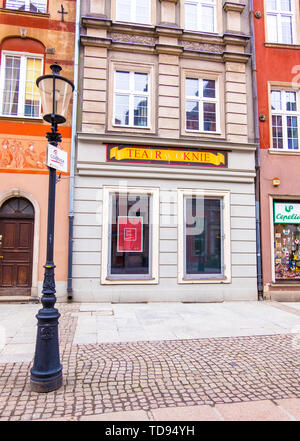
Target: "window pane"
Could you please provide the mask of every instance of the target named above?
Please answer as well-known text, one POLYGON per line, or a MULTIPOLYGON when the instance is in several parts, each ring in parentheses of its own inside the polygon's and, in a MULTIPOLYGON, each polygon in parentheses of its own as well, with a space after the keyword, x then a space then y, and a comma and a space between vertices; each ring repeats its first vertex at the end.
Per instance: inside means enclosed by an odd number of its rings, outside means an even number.
POLYGON ((23 11, 29 11, 39 13, 43 13, 47 12, 47 0, 7 0, 5 6, 7 8, 23 11))
POLYGON ((267 11, 273 10, 271 11, 277 10, 277 0, 267 0, 267 11))
POLYGON ((215 81, 213 80, 203 80, 203 97, 215 98, 215 81))
POLYGON ((116 3, 116 20, 131 22, 131 1, 129 0, 117 0, 116 3))
POLYGON ((203 115, 204 127, 204 131, 216 131, 216 104, 214 103, 204 103, 203 106, 203 115))
POLYGON ((288 43, 286 44, 292 43, 292 18, 283 16, 282 18, 281 16, 282 37, 282 43, 288 43))
POLYGON ((280 0, 281 6, 281 11, 291 11, 291 0, 280 0))
POLYGON ((119 90, 129 91, 130 87, 130 76, 129 72, 116 71, 115 74, 115 81, 116 89, 119 90))
POLYGON ((202 22, 201 25, 201 30, 205 32, 214 32, 214 8, 210 6, 202 6, 201 11, 202 22))
POLYGON ((186 96, 188 97, 199 96, 199 83, 198 79, 191 79, 187 78, 186 81, 186 96))
POLYGON ((193 3, 187 3, 186 1, 185 6, 185 28, 191 30, 200 30, 198 29, 197 18, 197 4, 193 3))
POLYGON ((272 116, 272 126, 273 144, 273 148, 278 148, 282 149, 283 147, 283 139, 282 120, 282 116, 272 116))
POLYGON ((119 94, 115 95, 115 112, 114 123, 120 125, 129 125, 129 96, 125 95, 117 95, 119 94))
POLYGON ((136 0, 136 22, 139 23, 150 23, 150 1, 148 0, 136 0))
POLYGON ((21 58, 14 56, 6 56, 5 75, 4 85, 2 113, 5 115, 17 115, 18 113, 19 90, 20 84, 20 68, 21 58))
POLYGON ((134 76, 134 90, 140 92, 147 92, 148 90, 148 76, 147 74, 139 73, 135 73, 134 76))
POLYGON ((281 92, 279 91, 271 91, 271 106, 272 110, 278 110, 276 111, 282 110, 281 96, 281 92))
POLYGON ((148 124, 148 99, 145 97, 134 97, 134 126, 147 126, 148 124))
POLYGON ((186 266, 185 271, 187 275, 192 274, 198 275, 213 274, 222 274, 221 237, 221 208, 220 199, 193 197, 185 198, 185 250, 186 266))
POLYGON ((286 110, 289 111, 297 111, 296 98, 296 93, 294 92, 286 92, 286 110))
POLYGON ((199 106, 198 102, 192 101, 187 101, 186 104, 186 129, 189 130, 199 130, 199 106))
POLYGON ((39 116, 40 102, 40 96, 38 88, 36 85, 36 80, 41 74, 41 67, 42 63, 41 59, 27 58, 26 82, 25 89, 25 99, 24 116, 37 117, 39 116))
POLYGON ((287 119, 287 129, 288 145, 288 149, 298 149, 298 130, 297 117, 295 116, 291 116, 293 117, 288 116, 287 119))
POLYGON ((268 37, 268 41, 273 42, 278 42, 278 38, 277 21, 277 16, 268 14, 267 17, 267 25, 268 37))
POLYGON ((150 205, 151 195, 143 194, 120 194, 116 193, 111 196, 112 214, 110 220, 111 243, 110 244, 110 275, 145 275, 149 274, 150 270, 149 264, 150 260, 150 253, 149 249, 150 243, 150 205))

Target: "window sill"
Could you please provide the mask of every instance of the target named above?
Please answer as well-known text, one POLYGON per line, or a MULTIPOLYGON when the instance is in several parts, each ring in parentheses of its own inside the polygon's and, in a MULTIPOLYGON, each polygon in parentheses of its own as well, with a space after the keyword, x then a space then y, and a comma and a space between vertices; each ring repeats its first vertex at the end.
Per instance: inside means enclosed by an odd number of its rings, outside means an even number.
POLYGON ((47 18, 50 18, 50 14, 48 13, 44 13, 28 11, 20 11, 15 9, 7 8, 0 8, 0 12, 17 13, 15 14, 23 15, 47 18))
POLYGON ((118 279, 104 278, 101 280, 101 284, 104 285, 131 285, 150 284, 158 284, 158 280, 157 278, 145 279, 118 279))
POLYGON ((34 117, 18 116, 12 115, 14 116, 6 115, 1 115, 0 113, 0 119, 2 119, 14 121, 23 121, 38 122, 42 122, 44 121, 42 117, 34 117))
POLYGON ((266 42, 265 41, 264 46, 270 48, 288 49, 296 50, 300 49, 300 45, 299 44, 295 44, 277 43, 266 42))
POLYGON ((279 150, 270 148, 268 151, 269 151, 269 154, 282 155, 300 155, 300 150, 279 150))
POLYGON ((231 280, 229 278, 215 279, 183 279, 185 278, 178 280, 178 284, 226 284, 231 283, 231 280))

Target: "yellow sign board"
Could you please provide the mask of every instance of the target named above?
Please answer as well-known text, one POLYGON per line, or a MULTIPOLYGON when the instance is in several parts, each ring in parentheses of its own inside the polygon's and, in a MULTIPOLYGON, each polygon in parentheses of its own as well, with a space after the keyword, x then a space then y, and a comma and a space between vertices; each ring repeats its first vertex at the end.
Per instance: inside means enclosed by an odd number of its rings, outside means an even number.
POLYGON ((151 163, 159 163, 192 165, 216 167, 221 167, 225 168, 228 167, 228 153, 224 151, 219 151, 191 149, 153 148, 155 147, 126 146, 124 145, 107 145, 107 162, 128 162, 151 163))

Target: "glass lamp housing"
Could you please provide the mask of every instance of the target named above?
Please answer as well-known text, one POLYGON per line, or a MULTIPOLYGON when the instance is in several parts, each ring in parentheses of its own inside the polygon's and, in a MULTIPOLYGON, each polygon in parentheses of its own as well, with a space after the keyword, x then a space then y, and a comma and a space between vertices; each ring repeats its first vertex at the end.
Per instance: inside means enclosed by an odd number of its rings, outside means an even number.
POLYGON ((61 69, 60 65, 55 64, 50 66, 52 71, 52 74, 41 76, 35 81, 40 92, 42 108, 43 119, 48 122, 51 123, 61 124, 66 122, 67 116, 67 111, 74 88, 74 86, 72 82, 66 78, 62 77, 59 73, 61 69))

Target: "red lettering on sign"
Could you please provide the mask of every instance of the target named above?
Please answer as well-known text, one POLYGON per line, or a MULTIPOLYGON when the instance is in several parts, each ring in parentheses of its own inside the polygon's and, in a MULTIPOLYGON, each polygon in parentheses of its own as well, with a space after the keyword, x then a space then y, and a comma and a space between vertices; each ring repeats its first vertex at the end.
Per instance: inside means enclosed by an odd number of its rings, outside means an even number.
POLYGON ((184 152, 184 160, 189 160, 190 161, 189 153, 191 152, 184 152))
POLYGON ((197 160, 199 160, 199 153, 192 153, 193 158, 197 160))
POLYGON ((146 150, 144 150, 142 156, 142 160, 145 156, 145 158, 149 159, 148 155, 146 150))
POLYGON ((156 151, 156 159, 161 159, 161 152, 160 151, 156 151))

